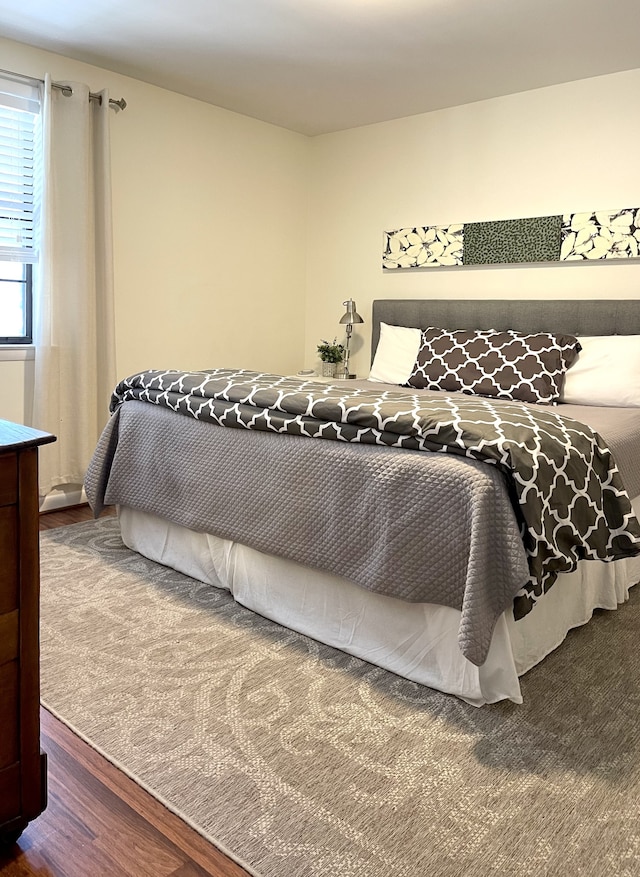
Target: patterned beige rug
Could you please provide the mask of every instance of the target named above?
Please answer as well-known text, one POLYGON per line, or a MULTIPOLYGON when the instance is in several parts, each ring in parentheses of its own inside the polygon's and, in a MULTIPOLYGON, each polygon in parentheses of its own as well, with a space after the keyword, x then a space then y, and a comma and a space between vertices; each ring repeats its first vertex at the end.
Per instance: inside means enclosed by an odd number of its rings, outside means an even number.
POLYGON ((540 875, 635 877, 640 873, 640 702, 638 630, 639 594, 616 613, 601 613, 523 680, 525 704, 477 708, 410 683, 282 628, 236 605, 226 594, 143 559, 122 546, 114 517, 42 533, 42 697, 46 706, 204 834, 256 874, 266 877, 485 877, 540 875))

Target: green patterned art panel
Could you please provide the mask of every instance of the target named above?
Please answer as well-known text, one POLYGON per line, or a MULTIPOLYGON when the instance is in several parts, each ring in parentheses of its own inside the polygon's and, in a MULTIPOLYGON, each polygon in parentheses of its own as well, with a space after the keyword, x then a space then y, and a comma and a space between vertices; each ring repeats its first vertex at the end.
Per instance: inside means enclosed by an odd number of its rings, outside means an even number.
POLYGON ((404 268, 439 268, 476 265, 607 260, 640 257, 640 207, 516 219, 401 228, 384 233, 383 252, 383 268, 389 270, 404 268))
POLYGON ((463 226, 463 264, 484 264, 558 261, 560 257, 562 215, 554 216, 472 223, 463 226))

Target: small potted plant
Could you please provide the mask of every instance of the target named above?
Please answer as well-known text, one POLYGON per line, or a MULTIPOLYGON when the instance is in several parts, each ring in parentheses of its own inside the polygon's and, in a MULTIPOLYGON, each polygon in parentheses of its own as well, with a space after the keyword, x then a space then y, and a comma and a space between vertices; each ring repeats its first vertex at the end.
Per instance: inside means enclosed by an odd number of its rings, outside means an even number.
POLYGON ((343 361, 344 355, 344 346, 338 343, 335 337, 332 343, 324 340, 317 346, 317 350, 322 363, 322 376, 327 377, 335 377, 337 365, 343 361))

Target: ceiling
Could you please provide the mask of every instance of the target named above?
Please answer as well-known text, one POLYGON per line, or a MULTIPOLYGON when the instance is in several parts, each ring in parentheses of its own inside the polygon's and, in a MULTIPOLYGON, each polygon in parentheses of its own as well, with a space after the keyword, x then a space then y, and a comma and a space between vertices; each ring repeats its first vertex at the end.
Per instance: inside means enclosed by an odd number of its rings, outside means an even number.
POLYGON ((555 84, 640 67, 640 0, 58 0, 0 1, 0 35, 119 73, 308 135, 336 131, 555 84))

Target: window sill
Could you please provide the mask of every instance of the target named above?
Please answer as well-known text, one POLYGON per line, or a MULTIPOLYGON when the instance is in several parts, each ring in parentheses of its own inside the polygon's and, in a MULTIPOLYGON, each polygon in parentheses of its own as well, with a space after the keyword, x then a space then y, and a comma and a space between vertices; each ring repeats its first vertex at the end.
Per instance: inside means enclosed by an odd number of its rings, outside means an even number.
POLYGON ((0 362, 5 361, 20 361, 35 360, 35 349, 33 345, 0 345, 0 362))

